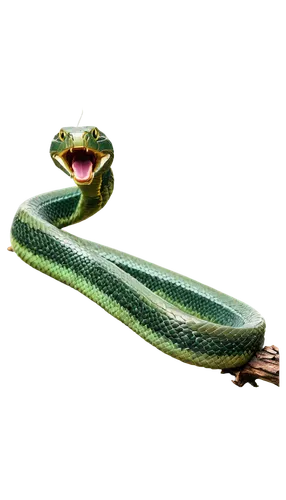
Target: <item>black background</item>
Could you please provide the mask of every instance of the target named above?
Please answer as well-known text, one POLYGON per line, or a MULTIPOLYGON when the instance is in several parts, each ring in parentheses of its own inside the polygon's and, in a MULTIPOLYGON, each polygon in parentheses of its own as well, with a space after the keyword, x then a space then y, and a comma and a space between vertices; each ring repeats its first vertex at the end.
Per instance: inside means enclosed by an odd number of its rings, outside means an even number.
MULTIPOLYGON (((262 131, 262 118, 254 101, 247 108, 247 120, 245 116, 245 101, 237 99, 230 110, 227 100, 209 98, 202 90, 194 93, 191 103, 173 102, 171 107, 166 99, 145 107, 140 102, 140 96, 134 101, 109 100, 104 96, 94 102, 89 99, 89 119, 103 119, 106 127, 112 127, 113 135, 120 135, 121 200, 112 202, 112 217, 98 217, 95 228, 97 239, 119 239, 122 247, 144 248, 145 255, 160 255, 161 263, 184 263, 186 271, 200 271, 201 280, 224 279, 224 287, 239 287, 241 295, 255 295, 259 304, 264 304, 266 311, 273 311, 273 291, 272 278, 269 272, 272 252, 269 235, 272 214, 264 201, 270 181, 266 179, 265 170, 268 166, 268 154, 262 131)), ((47 287, 48 281, 31 281, 31 273, 24 272, 21 265, 7 266, 5 256, 1 261, 7 322, 2 337, 9 366, 9 375, 25 373, 25 380, 39 380, 43 385, 56 381, 70 387, 79 380, 90 387, 100 384, 136 384, 145 379, 150 391, 158 383, 162 389, 172 394, 179 381, 181 388, 231 392, 232 388, 223 384, 223 377, 192 376, 192 370, 175 371, 168 369, 167 361, 153 361, 150 353, 145 353, 142 345, 136 345, 136 338, 119 335, 119 329, 112 329, 110 321, 104 321, 103 313, 91 314, 77 296, 65 297, 62 289, 47 287), (152 378, 155 373, 162 373, 158 380, 152 378)), ((47 143, 47 130, 55 127, 55 119, 66 119, 79 108, 79 102, 72 99, 64 102, 56 99, 41 103, 33 109, 31 122, 17 147, 17 158, 12 171, 2 173, 2 181, 5 186, 5 202, 1 212, 1 229, 5 230, 7 215, 6 207, 15 207, 15 192, 20 191, 37 192, 41 183, 60 183, 60 178, 39 157, 39 144, 47 143)), ((30 105, 20 104, 22 116, 30 115, 30 105)), ((94 230, 91 225, 82 225, 81 232, 94 230)))

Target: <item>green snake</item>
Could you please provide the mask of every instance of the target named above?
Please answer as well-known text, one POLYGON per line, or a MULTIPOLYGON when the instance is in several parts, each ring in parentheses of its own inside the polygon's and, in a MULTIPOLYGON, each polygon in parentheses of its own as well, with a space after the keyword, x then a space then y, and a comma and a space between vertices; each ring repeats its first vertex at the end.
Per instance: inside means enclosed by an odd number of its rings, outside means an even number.
POLYGON ((145 340, 165 353, 186 363, 211 368, 229 368, 243 365, 263 346, 265 323, 259 313, 249 306, 229 296, 181 275, 127 254, 75 236, 60 229, 85 219, 102 209, 112 195, 114 182, 111 166, 114 156, 112 144, 105 134, 95 127, 63 127, 51 142, 50 154, 55 164, 75 181, 76 186, 40 195, 26 201, 19 208, 14 218, 11 230, 11 245, 18 256, 32 267, 72 287, 88 297, 129 327, 145 340))

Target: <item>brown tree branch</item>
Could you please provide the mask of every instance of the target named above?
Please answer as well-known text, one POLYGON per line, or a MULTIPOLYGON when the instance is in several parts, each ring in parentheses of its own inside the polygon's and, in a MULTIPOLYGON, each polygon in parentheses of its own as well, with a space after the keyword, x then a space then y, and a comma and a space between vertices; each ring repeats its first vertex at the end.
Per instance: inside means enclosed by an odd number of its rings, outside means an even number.
POLYGON ((262 350, 258 352, 244 365, 240 367, 227 369, 223 369, 221 373, 229 373, 235 376, 235 380, 231 380, 237 386, 241 387, 247 382, 256 387, 258 387, 255 379, 260 379, 279 386, 279 349, 273 345, 271 346, 265 346, 262 350))

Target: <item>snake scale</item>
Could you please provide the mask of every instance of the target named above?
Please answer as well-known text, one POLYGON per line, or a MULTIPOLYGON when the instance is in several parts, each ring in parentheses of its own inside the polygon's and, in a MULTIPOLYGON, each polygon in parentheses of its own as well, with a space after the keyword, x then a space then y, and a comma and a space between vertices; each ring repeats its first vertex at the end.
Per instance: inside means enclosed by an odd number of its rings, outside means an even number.
POLYGON ((11 246, 19 257, 31 266, 83 293, 150 343, 167 354, 187 363, 212 368, 227 368, 240 366, 246 362, 263 346, 265 323, 260 314, 246 304, 195 281, 130 255, 75 236, 60 229, 85 219, 102 209, 112 194, 114 181, 111 166, 114 156, 112 144, 103 132, 94 127, 63 127, 51 142, 50 153, 55 165, 75 180, 76 186, 40 195, 26 201, 19 208, 14 218, 11 230, 11 246))

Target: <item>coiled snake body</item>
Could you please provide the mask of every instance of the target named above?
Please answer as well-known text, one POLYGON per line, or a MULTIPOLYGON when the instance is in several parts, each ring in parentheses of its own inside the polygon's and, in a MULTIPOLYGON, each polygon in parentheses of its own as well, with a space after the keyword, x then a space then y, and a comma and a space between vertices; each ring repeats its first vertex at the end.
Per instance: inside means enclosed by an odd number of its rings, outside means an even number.
POLYGON ((56 165, 75 180, 77 186, 37 196, 23 203, 15 215, 11 231, 11 241, 13 249, 26 263, 83 293, 133 330, 144 339, 162 351, 182 361, 195 365, 213 368, 228 368, 242 365, 250 359, 254 353, 262 347, 264 339, 265 323, 262 317, 248 305, 188 278, 129 255, 83 239, 62 231, 61 228, 81 221, 103 208, 113 192, 113 174, 111 168, 114 154, 112 144, 103 133, 93 127, 63 128, 53 139, 50 150, 51 157, 56 165))

